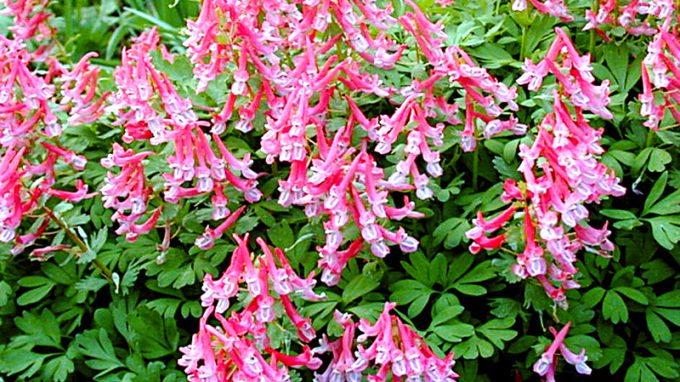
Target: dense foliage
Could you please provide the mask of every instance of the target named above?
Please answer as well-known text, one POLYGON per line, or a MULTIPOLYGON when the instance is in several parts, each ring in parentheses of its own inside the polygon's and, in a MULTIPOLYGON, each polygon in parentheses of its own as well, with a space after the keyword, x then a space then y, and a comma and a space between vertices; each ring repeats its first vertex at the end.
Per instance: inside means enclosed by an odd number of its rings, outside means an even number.
POLYGON ((579 380, 670 381, 680 379, 680 167, 678 157, 680 113, 680 21, 674 1, 451 0, 241 0, 107 0, 95 1, 3 0, 0 13, 0 380, 195 381, 432 381, 579 380))

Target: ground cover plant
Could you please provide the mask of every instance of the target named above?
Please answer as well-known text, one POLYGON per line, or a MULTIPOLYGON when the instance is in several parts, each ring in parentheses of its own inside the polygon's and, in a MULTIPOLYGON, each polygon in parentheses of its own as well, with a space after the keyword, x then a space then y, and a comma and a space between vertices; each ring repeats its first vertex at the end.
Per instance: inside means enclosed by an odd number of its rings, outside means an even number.
POLYGON ((671 381, 680 379, 680 200, 679 133, 680 47, 678 6, 674 1, 270 0, 107 0, 97 1, 3 0, 0 9, 0 380, 43 381, 539 381, 570 380, 671 381))

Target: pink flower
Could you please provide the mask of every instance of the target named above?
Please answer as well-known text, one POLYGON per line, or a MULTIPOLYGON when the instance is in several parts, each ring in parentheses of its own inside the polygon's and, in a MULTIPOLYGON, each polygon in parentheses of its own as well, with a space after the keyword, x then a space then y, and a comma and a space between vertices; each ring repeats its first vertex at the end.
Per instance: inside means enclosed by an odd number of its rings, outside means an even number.
POLYGON ((217 227, 214 229, 207 227, 204 234, 200 236, 196 239, 194 244, 201 249, 207 250, 213 247, 215 240, 221 237, 227 229, 234 225, 244 210, 245 210, 246 206, 242 206, 234 212, 217 227))
POLYGON ((564 344, 564 340, 571 326, 571 322, 569 322, 558 332, 551 327, 550 330, 555 337, 552 343, 540 357, 533 367, 534 372, 542 376, 547 376, 554 379, 557 360, 556 352, 559 350, 560 352, 568 362, 576 366, 577 371, 581 374, 590 375, 591 369, 585 363, 587 356, 585 356, 585 349, 582 349, 581 353, 577 355, 570 351, 564 344))
POLYGON ((452 369, 455 364, 452 353, 443 359, 436 356, 426 344, 423 339, 397 317, 388 312, 396 306, 392 303, 386 303, 383 311, 374 325, 364 319, 360 320, 358 324, 352 322, 350 316, 346 314, 335 313, 335 320, 344 327, 344 336, 336 341, 330 342, 324 338, 321 349, 314 349, 319 353, 331 351, 334 359, 324 373, 315 375, 318 381, 333 381, 343 378, 349 381, 361 381, 362 373, 368 369, 377 369, 377 374, 367 377, 372 381, 386 381, 390 370, 396 378, 422 379, 434 381, 453 380, 459 376, 452 369), (365 346, 361 344, 357 345, 357 351, 352 355, 355 328, 357 328, 364 333, 357 338, 357 342, 367 342, 372 337, 373 342, 365 346))
POLYGON ((97 194, 96 192, 92 193, 87 193, 88 187, 81 178, 76 181, 76 187, 77 191, 73 192, 69 191, 56 190, 51 188, 47 192, 56 197, 64 200, 68 200, 74 202, 78 202, 84 199, 90 198, 97 194))

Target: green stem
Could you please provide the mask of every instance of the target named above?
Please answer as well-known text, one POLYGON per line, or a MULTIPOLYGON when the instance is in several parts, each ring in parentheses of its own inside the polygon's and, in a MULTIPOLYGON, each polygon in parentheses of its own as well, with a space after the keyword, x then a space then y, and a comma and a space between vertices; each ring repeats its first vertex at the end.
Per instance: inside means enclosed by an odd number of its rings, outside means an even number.
POLYGON ((649 128, 646 140, 645 147, 651 147, 654 139, 654 130, 650 129, 649 128))
MULTIPOLYGON (((589 50, 588 50, 591 55, 591 62, 595 62, 595 31, 596 30, 592 29, 589 32, 589 50)), ((592 4, 591 5, 591 11, 595 14, 597 14, 599 7, 599 0, 593 0, 592 4)))
POLYGON ((473 153, 473 175, 472 184, 473 188, 475 191, 477 190, 478 180, 479 155, 479 148, 477 148, 473 153))
POLYGON ((523 25, 522 28, 522 35, 520 49, 520 55, 519 60, 522 61, 524 60, 525 56, 526 36, 526 26, 523 25))
MULTIPOLYGON (((89 249, 86 243, 79 237, 67 226, 65 222, 58 217, 52 210, 45 206, 43 206, 43 209, 47 214, 66 234, 78 247, 81 251, 81 253, 86 253, 89 249)), ((96 257, 93 261, 94 265, 97 267, 104 277, 109 283, 113 284, 112 273, 105 264, 98 259, 96 257)), ((75 253, 76 258, 80 258, 82 254, 75 253)))

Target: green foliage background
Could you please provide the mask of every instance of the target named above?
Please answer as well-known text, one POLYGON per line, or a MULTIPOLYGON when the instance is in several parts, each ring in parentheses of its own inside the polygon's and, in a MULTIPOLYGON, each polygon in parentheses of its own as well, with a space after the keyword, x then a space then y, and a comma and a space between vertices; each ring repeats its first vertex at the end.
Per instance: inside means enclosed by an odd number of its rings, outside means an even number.
MULTIPOLYGON (((302 313, 313 317, 316 330, 328 326, 330 334, 339 334, 340 327, 330 323, 335 308, 374 320, 386 299, 399 303, 398 314, 417 329, 440 352, 455 351, 462 381, 537 380, 530 368, 550 340, 547 328, 557 322, 573 321, 568 344, 573 349, 585 347, 595 370, 591 380, 680 381, 680 248, 680 163, 678 159, 679 134, 671 128, 655 133, 643 127, 635 95, 640 91, 640 65, 649 37, 621 36, 606 44, 589 32, 580 32, 583 19, 566 25, 582 53, 591 50, 597 79, 611 81, 613 122, 594 121, 605 129, 603 161, 621 176, 628 195, 589 208, 596 226, 609 218, 617 248, 610 260, 581 251, 581 289, 568 291, 569 311, 557 310, 538 285, 521 282, 508 270, 514 257, 504 253, 470 255, 463 235, 476 211, 491 212, 499 208, 502 179, 517 177, 517 146, 524 138, 505 136, 485 142, 475 153, 463 154, 450 131, 442 162, 446 173, 433 184, 436 198, 417 207, 428 215, 424 219, 404 223, 407 231, 421 241, 421 249, 412 255, 390 254, 384 261, 366 257, 351 261, 338 287, 326 288, 329 300, 306 305, 302 313)), ((159 253, 160 229, 131 244, 114 235, 109 211, 95 198, 76 205, 55 201, 50 207, 85 239, 91 250, 78 260, 64 252, 43 263, 32 262, 25 256, 12 257, 7 246, 0 248, 0 373, 8 380, 178 381, 186 378, 176 363, 178 347, 188 344, 202 312, 199 302, 201 281, 205 273, 220 274, 234 244, 225 238, 209 251, 201 251, 191 245, 210 217, 210 208, 192 208, 201 202, 167 207, 165 217, 172 220, 175 235, 168 253, 159 253), (113 287, 88 263, 96 257, 116 273, 118 284, 113 287)), ((182 52, 184 18, 197 16, 199 2, 184 0, 66 1, 52 3, 63 59, 74 62, 91 49, 101 55, 92 61, 104 68, 104 88, 114 86, 111 77, 122 47, 145 28, 157 25, 166 44, 176 52, 182 52)), ((444 10, 428 0, 418 3, 432 15, 444 18, 450 44, 460 45, 507 85, 519 77, 522 57, 541 58, 552 40, 557 19, 532 12, 512 13, 509 1, 459 0, 444 10)), ((301 210, 280 207, 276 202, 276 180, 288 170, 274 170, 261 187, 266 199, 251 205, 234 230, 238 233, 251 232, 286 250, 294 266, 305 274, 314 268, 318 255, 313 248, 324 240, 320 221, 307 219, 301 210)), ((63 143, 91 159, 84 176, 90 185, 101 184, 106 172, 97 163, 122 131, 105 123, 69 129, 63 143)), ((227 89, 225 80, 215 82, 205 95, 195 96, 188 61, 179 57, 174 65, 158 60, 159 67, 199 104, 223 103, 227 89)), ((519 89, 520 121, 535 126, 550 108, 551 99, 519 89)), ((231 135, 227 143, 240 154, 257 151, 260 133, 231 135)), ((407 57, 391 80, 402 86, 425 72, 407 57)), ((573 381, 583 379, 566 366, 558 378, 573 381)), ((573 0, 569 5, 576 15, 592 4, 573 0)), ((151 177, 162 188, 159 172, 164 164, 159 160, 151 177)), ((50 243, 64 241, 64 233, 56 233, 50 243)), ((7 18, 0 18, 0 32, 11 23, 7 18)), ((288 345, 291 338, 285 331, 278 340, 288 345)), ((403 11, 403 3, 395 2, 396 13, 403 11)), ((302 373, 299 380, 311 380, 311 374, 302 373)), ((238 194, 229 198, 238 203, 238 194)))

